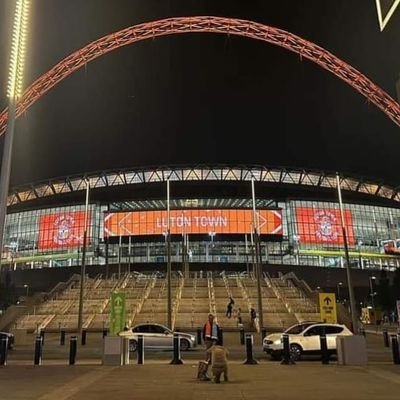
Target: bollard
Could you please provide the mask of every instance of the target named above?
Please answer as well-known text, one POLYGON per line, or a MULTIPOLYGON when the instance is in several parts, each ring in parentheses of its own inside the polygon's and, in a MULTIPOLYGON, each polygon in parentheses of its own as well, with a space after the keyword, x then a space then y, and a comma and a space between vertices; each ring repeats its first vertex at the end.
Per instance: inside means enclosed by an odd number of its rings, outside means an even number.
POLYGON ((34 362, 34 366, 41 365, 42 357, 43 338, 41 335, 36 337, 35 342, 34 362))
POLYGON ((75 365, 76 360, 77 348, 77 337, 75 336, 71 336, 70 339, 69 359, 69 365, 75 365))
POLYGON ((137 350, 137 364, 144 364, 144 339, 143 335, 139 335, 138 337, 137 350))
POLYGON ((172 365, 176 365, 183 364, 182 359, 181 361, 180 346, 180 337, 178 334, 174 334, 173 339, 173 360, 169 363, 172 365))
POLYGON ((7 365, 8 344, 8 337, 3 337, 0 342, 0 366, 4 366, 7 365))
POLYGON ((240 344, 243 345, 245 344, 245 333, 244 328, 240 328, 240 344))
POLYGON ((87 330, 86 329, 82 329, 81 340, 81 345, 86 345, 87 330))
POLYGON ((64 329, 63 328, 60 332, 60 345, 63 345, 61 346, 65 345, 65 337, 66 333, 64 329))
POLYGON ((107 328, 103 328, 102 332, 102 336, 103 338, 107 336, 107 328))
POLYGON ((320 334, 320 342, 321 356, 321 360, 322 364, 329 364, 329 356, 327 344, 327 340, 326 336, 325 331, 324 332, 320 334))
POLYGON ((40 336, 42 339, 42 346, 44 345, 45 339, 45 332, 44 330, 40 330, 40 336))
POLYGON ((218 340, 217 344, 221 346, 223 346, 223 330, 221 327, 218 332, 218 340))
POLYGON ((267 335, 267 330, 264 326, 261 330, 261 337, 262 335, 261 339, 263 342, 263 340, 267 335))
POLYGON ((385 347, 389 347, 389 335, 387 329, 384 329, 383 331, 384 345, 385 347))
POLYGON ((197 344, 201 344, 202 342, 202 330, 199 326, 199 328, 197 328, 197 344))
POLYGON ((397 365, 400 364, 399 344, 398 340, 397 335, 391 335, 392 351, 393 359, 393 363, 397 365))
POLYGON ((291 356, 290 351, 289 335, 288 334, 284 334, 282 335, 283 347, 282 359, 281 364, 284 365, 294 365, 295 363, 291 356))
POLYGON ((245 335, 246 349, 246 359, 243 364, 254 365, 259 363, 254 359, 253 354, 253 337, 251 334, 247 334, 245 335))

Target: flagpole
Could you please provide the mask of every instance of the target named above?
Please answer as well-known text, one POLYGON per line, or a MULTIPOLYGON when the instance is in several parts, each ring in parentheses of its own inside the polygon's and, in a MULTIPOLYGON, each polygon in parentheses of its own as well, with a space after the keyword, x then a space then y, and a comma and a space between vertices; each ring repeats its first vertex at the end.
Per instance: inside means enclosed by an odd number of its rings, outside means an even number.
POLYGON ((168 328, 172 329, 172 309, 171 286, 171 245, 170 222, 170 186, 169 179, 167 179, 167 298, 168 296, 167 303, 167 322, 168 328))
POLYGON ((352 322, 353 328, 352 326, 353 333, 355 333, 358 325, 357 321, 355 303, 354 289, 352 283, 351 272, 350 259, 349 255, 347 234, 345 221, 341 191, 339 175, 337 172, 336 177, 337 187, 339 202, 342 229, 346 262, 346 269, 347 283, 349 295, 352 322))

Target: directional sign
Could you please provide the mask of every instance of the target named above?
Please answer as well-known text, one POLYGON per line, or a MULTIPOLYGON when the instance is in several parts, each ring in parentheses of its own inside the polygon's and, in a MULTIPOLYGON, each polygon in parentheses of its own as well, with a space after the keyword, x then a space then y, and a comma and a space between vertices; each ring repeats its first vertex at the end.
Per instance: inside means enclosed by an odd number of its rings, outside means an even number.
POLYGON ((110 336, 114 336, 124 329, 126 317, 125 300, 125 293, 113 292, 111 296, 111 307, 110 330, 110 336))
POLYGON ((321 320, 328 323, 337 323, 336 301, 334 293, 319 293, 319 300, 321 320))

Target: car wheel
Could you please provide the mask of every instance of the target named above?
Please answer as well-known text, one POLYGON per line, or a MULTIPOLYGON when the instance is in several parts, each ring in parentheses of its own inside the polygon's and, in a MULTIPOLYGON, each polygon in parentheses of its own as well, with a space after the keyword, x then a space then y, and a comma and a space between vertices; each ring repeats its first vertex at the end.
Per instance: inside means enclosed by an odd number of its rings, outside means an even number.
POLYGON ((137 349, 137 341, 135 340, 130 340, 129 345, 129 351, 131 352, 135 352, 137 349))
POLYGON ((300 345, 296 344, 291 344, 290 347, 290 351, 291 359, 295 361, 300 360, 302 352, 302 349, 300 345))
POLYGON ((184 339, 181 339, 180 343, 180 347, 181 351, 186 351, 190 348, 190 344, 189 344, 188 340, 184 339))

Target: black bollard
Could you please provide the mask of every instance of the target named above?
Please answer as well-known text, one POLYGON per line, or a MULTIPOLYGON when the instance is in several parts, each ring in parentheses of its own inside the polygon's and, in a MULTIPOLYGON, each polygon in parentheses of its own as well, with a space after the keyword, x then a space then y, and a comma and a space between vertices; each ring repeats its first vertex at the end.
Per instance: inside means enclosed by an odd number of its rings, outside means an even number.
POLYGON ((397 335, 391 335, 392 351, 393 359, 393 363, 397 365, 400 364, 399 344, 398 340, 397 335))
POLYGON ((245 344, 245 333, 244 328, 240 328, 240 344, 243 345, 245 344))
POLYGON ((320 342, 321 356, 321 360, 322 364, 329 364, 329 356, 327 344, 327 340, 325 332, 322 332, 320 336, 320 342))
POLYGON ((172 365, 176 365, 183 364, 182 359, 181 361, 180 346, 180 337, 178 334, 174 334, 173 339, 173 360, 169 363, 172 365))
POLYGON ((0 366, 4 366, 7 365, 8 344, 8 337, 3 337, 0 342, 0 366))
POLYGON ((284 365, 294 365, 295 363, 291 356, 290 351, 289 335, 288 334, 284 334, 282 335, 283 347, 282 359, 281 364, 284 365))
POLYGON ((137 350, 137 364, 144 364, 144 339, 143 335, 139 335, 138 337, 137 350))
POLYGON ((223 330, 221 327, 218 332, 218 340, 217 344, 221 346, 223 346, 223 330))
POLYGON ((199 328, 197 328, 197 344, 201 344, 202 342, 202 330, 199 326, 199 328))
POLYGON ((246 351, 246 359, 243 364, 254 365, 259 363, 254 359, 253 354, 253 337, 251 334, 247 334, 245 335, 246 351))
POLYGON ((262 338, 261 337, 262 341, 263 341, 263 340, 267 335, 267 330, 264 326, 261 330, 261 334, 262 338))
POLYGON ((65 337, 66 333, 64 329, 63 328, 60 332, 60 345, 63 345, 61 346, 65 345, 65 337))
POLYGON ((43 338, 41 335, 39 336, 37 336, 35 340, 35 346, 34 361, 34 366, 41 365, 42 357, 43 338))
POLYGON ((385 347, 389 347, 389 335, 387 329, 384 329, 383 331, 384 345, 385 347))
POLYGON ((45 338, 45 332, 44 330, 40 330, 40 336, 42 339, 42 346, 44 346, 45 338))
POLYGON ((82 329, 81 340, 81 345, 86 345, 87 330, 86 329, 82 329))
POLYGON ((69 359, 69 365, 75 365, 76 360, 77 348, 77 337, 75 336, 71 336, 70 339, 69 359))
POLYGON ((107 328, 103 328, 102 332, 102 336, 103 338, 107 336, 107 331, 108 333, 107 328))

